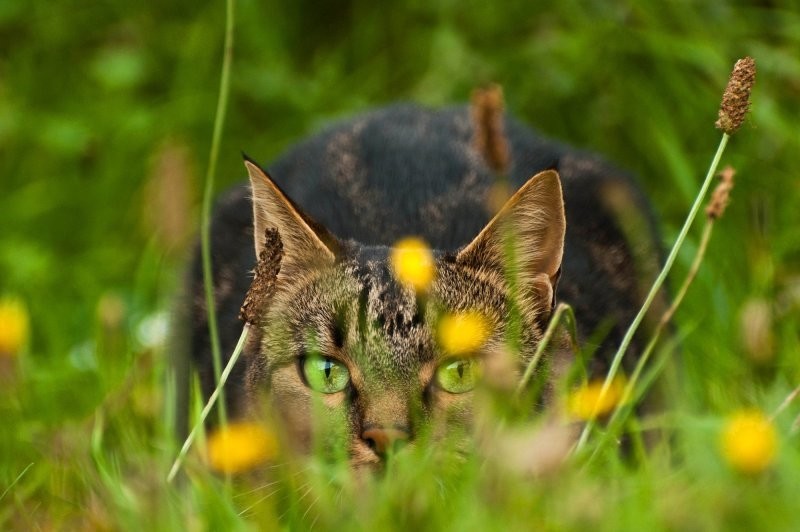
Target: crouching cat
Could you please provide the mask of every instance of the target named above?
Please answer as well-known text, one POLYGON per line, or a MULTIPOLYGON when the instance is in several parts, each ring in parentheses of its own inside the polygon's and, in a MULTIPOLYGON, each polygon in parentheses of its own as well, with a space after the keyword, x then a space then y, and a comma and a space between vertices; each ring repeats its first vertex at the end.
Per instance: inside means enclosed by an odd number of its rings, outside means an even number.
MULTIPOLYGON (((250 160, 245 162, 251 183, 233 189, 218 202, 212 222, 213 277, 224 364, 233 349, 242 325, 237 316, 268 228, 276 228, 283 244, 283 256, 271 303, 226 388, 229 416, 248 416, 265 397, 295 449, 303 453, 327 435, 315 433, 314 417, 321 414, 340 431, 336 442, 354 467, 379 464, 398 442, 411 443, 433 422, 443 432, 470 428, 472 395, 482 361, 505 349, 512 312, 520 324, 515 366, 520 375, 542 337, 557 299, 570 303, 577 317, 579 337, 594 352, 588 373, 602 375, 653 278, 659 261, 659 249, 648 206, 628 176, 594 155, 545 139, 510 117, 503 118, 502 137, 491 141, 508 147, 504 181, 511 193, 492 213, 487 207, 488 197, 496 195, 498 178, 484 146, 475 145, 483 126, 472 118, 467 106, 436 110, 410 105, 394 105, 334 125, 292 147, 266 171, 250 160), (423 294, 397 280, 390 259, 393 244, 409 234, 423 238, 432 248, 435 277, 423 294), (487 331, 475 351, 452 357, 441 347, 436 328, 443 314, 478 313, 487 331)), ((214 387, 199 256, 194 262, 191 352, 207 395, 214 387)), ((629 347, 632 354, 642 351, 641 339, 629 347)))

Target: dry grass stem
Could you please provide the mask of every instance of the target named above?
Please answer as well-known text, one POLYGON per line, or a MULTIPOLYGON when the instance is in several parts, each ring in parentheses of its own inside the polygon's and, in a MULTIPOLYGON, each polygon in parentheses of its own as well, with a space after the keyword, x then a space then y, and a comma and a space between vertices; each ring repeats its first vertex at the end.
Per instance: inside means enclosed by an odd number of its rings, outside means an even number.
POLYGON ((800 385, 787 395, 787 396, 773 413, 770 417, 770 420, 774 421, 777 416, 781 414, 800 394, 800 385))

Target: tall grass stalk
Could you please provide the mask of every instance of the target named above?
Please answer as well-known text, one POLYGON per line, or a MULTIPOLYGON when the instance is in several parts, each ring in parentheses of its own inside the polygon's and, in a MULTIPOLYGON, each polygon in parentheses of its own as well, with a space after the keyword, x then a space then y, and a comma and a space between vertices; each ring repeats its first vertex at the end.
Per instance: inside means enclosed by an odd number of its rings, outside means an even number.
POLYGON ((215 404, 223 395, 223 388, 243 349, 249 333, 250 324, 246 322, 233 353, 221 374, 215 389, 209 398, 192 430, 184 442, 181 449, 174 462, 167 477, 167 482, 171 482, 178 472, 183 461, 199 431, 203 428, 208 415, 215 404))
MULTIPOLYGON (((730 137, 728 133, 723 134, 705 178, 679 234, 663 266, 632 323, 628 328, 618 349, 615 354, 603 384, 598 401, 602 402, 619 370, 623 357, 629 346, 636 332, 669 273, 702 204, 716 172, 721 158, 730 137)), ((594 425, 590 420, 585 426, 576 447, 576 451, 582 450, 594 425)))
POLYGON ((16 477, 6 488, 0 495, 0 501, 2 501, 5 497, 14 487, 25 475, 34 465, 34 463, 29 463, 16 477))
MULTIPOLYGON (((219 381, 222 369, 221 354, 213 286, 210 242, 211 214, 212 199, 214 194, 214 184, 223 128, 229 96, 231 65, 233 57, 234 16, 234 0, 226 0, 226 26, 224 44, 224 51, 219 90, 210 150, 208 167, 206 172, 201 214, 201 247, 203 278, 210 339, 215 377, 219 381)), ((221 398, 219 410, 220 420, 224 424, 226 419, 224 395, 220 390, 221 398)))
POLYGON ((574 313, 570 305, 562 302, 558 304, 554 312, 546 330, 533 356, 527 366, 524 373, 519 382, 515 391, 515 398, 519 397, 522 392, 526 387, 536 368, 541 357, 552 340, 555 333, 560 323, 562 316, 565 316, 569 330, 571 345, 573 348, 577 348, 577 332, 575 324, 576 323, 574 313))
POLYGON ((769 418, 774 421, 800 394, 800 385, 791 391, 787 396, 777 408, 769 418))
MULTIPOLYGON (((648 343, 639 358, 622 394, 622 398, 617 405, 608 422, 608 429, 604 436, 594 449, 591 456, 593 458, 603 449, 608 442, 616 440, 617 436, 625 421, 625 417, 631 410, 630 405, 635 404, 635 400, 631 401, 636 387, 655 347, 658 343, 663 332, 685 297, 698 272, 706 253, 715 222, 715 218, 707 218, 698 248, 687 275, 669 307, 662 315, 648 343)), ((644 390, 636 396, 641 396, 644 390)))
POLYGON ((226 20, 223 57, 219 89, 204 189, 201 212, 201 254, 206 308, 214 372, 217 385, 205 406, 198 421, 184 442, 167 476, 167 481, 171 482, 177 473, 198 432, 202 428, 209 413, 219 398, 219 413, 221 425, 225 425, 227 420, 224 396, 224 385, 243 348, 249 329, 249 323, 245 325, 235 349, 223 371, 222 360, 218 329, 212 272, 210 235, 212 198, 214 194, 214 184, 224 123, 230 91, 230 80, 233 55, 233 44, 235 15, 234 0, 226 0, 226 20))

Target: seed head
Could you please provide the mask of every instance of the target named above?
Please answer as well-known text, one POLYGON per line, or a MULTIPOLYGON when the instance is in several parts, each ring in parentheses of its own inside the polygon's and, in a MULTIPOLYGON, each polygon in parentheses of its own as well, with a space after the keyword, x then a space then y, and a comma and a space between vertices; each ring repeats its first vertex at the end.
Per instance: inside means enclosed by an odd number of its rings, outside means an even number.
POLYGON ((143 219, 166 253, 179 254, 184 248, 191 233, 191 209, 193 193, 192 183, 197 183, 192 162, 191 151, 186 143, 176 139, 166 140, 156 151, 153 163, 146 183, 143 219))
POLYGON ((723 95, 719 111, 719 117, 715 125, 719 129, 730 135, 737 131, 741 126, 750 107, 750 94, 755 81, 756 68, 755 61, 750 57, 746 57, 736 62, 723 95))
POLYGON ((710 200, 705 212, 708 218, 714 220, 718 219, 723 215, 724 211, 728 204, 730 193, 734 185, 734 178, 736 171, 732 166, 726 166, 718 175, 721 180, 713 192, 710 200))
POLYGON ((767 364, 773 359, 775 351, 775 337, 773 331, 773 306, 767 299, 757 298, 750 298, 743 306, 740 317, 742 347, 750 359, 757 364, 767 364))
POLYGON ((501 176, 507 175, 509 160, 509 152, 508 143, 505 135, 503 114, 504 105, 502 88, 495 83, 486 87, 473 91, 471 101, 471 115, 474 132, 474 144, 476 151, 482 155, 488 165, 496 173, 501 176))
POLYGON ((240 318, 247 323, 257 325, 265 314, 265 309, 275 289, 275 284, 280 268, 283 252, 283 243, 276 228, 268 228, 265 232, 265 241, 263 249, 260 253, 254 274, 254 278, 246 295, 239 314, 240 318))

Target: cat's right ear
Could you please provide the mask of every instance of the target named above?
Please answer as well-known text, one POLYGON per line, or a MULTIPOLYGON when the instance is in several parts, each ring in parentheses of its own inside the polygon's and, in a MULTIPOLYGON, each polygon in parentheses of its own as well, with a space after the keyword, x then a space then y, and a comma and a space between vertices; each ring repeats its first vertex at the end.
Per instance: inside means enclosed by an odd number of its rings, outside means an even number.
POLYGON ((566 226, 563 196, 558 173, 553 170, 546 170, 534 176, 518 190, 472 242, 458 253, 457 261, 482 269, 496 270, 505 274, 514 273, 522 294, 533 292, 551 304, 562 262, 566 226))
POLYGON ((293 276, 300 270, 334 263, 336 254, 336 239, 325 229, 314 222, 296 206, 258 165, 245 158, 245 163, 251 183, 254 226, 254 240, 256 257, 259 257, 263 247, 266 228, 277 228, 283 244, 284 254, 281 264, 280 277, 293 276))

